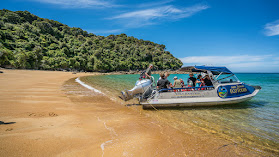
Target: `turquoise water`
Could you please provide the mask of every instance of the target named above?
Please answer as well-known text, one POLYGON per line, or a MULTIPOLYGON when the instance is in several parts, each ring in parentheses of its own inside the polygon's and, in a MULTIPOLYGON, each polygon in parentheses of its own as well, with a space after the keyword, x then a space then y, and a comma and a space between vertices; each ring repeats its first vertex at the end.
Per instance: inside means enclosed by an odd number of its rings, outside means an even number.
MULTIPOLYGON (((221 137, 229 140, 237 144, 262 153, 265 155, 272 155, 276 156, 279 155, 279 78, 279 74, 247 74, 241 73, 235 75, 243 82, 252 85, 258 85, 262 87, 262 89, 252 100, 238 104, 210 107, 203 107, 185 108, 154 111, 142 111, 148 114, 154 116, 174 127, 183 131, 188 131, 194 128, 198 128, 221 137)), ((95 87, 99 89, 104 90, 116 97, 122 89, 131 89, 138 79, 139 75, 103 75, 101 76, 94 76, 85 78, 85 81, 94 84, 95 87)), ((188 75, 184 74, 171 74, 168 79, 173 83, 173 77, 176 76, 183 79, 186 82, 188 75)), ((160 75, 153 75, 157 81, 160 75)))

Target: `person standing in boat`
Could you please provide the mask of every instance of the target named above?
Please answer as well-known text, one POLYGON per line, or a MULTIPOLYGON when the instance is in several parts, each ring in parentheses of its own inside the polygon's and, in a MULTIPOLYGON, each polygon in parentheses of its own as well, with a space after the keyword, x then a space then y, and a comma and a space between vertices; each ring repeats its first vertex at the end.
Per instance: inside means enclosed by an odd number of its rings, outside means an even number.
POLYGON ((201 87, 202 83, 203 83, 202 80, 202 76, 200 75, 199 74, 195 83, 195 87, 201 87))
POLYGON ((196 78, 194 77, 193 73, 189 73, 189 77, 190 76, 187 81, 188 87, 195 87, 196 78))
POLYGON ((208 74, 204 77, 206 78, 204 80, 205 86, 213 86, 212 82, 208 74))
POLYGON ((152 66, 154 65, 150 64, 145 73, 146 80, 147 79, 151 79, 151 69, 154 67, 152 66))
MULTIPOLYGON (((164 75, 164 79, 167 79, 170 74, 167 72, 165 72, 164 75)), ((163 78, 161 77, 160 77, 157 82, 161 79, 163 78)))
POLYGON ((182 78, 179 79, 181 83, 181 87, 184 88, 185 86, 184 82, 182 78))
POLYGON ((173 87, 176 88, 181 88, 182 87, 180 79, 179 81, 176 75, 174 78, 174 82, 173 87))
POLYGON ((167 89, 163 92, 166 92, 168 87, 170 87, 170 83, 171 84, 168 80, 169 79, 165 79, 165 77, 164 73, 161 73, 160 75, 161 79, 157 82, 157 89, 161 90, 162 89, 167 89))

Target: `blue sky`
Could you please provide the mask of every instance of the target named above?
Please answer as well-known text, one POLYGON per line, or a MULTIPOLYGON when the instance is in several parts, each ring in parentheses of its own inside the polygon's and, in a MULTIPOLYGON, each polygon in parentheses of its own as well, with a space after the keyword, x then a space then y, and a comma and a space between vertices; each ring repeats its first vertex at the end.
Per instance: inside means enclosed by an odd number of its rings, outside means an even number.
POLYGON ((157 43, 166 45, 167 50, 171 52, 174 56, 182 60, 185 65, 205 65, 226 66, 235 72, 279 72, 279 0, 236 0, 232 1, 224 0, 163 0, 159 1, 143 0, 51 0, 3 0, 1 3, 1 8, 14 11, 21 10, 26 10, 40 17, 56 20, 72 27, 79 27, 89 32, 99 35, 119 34, 123 33, 140 39, 149 40, 157 43))

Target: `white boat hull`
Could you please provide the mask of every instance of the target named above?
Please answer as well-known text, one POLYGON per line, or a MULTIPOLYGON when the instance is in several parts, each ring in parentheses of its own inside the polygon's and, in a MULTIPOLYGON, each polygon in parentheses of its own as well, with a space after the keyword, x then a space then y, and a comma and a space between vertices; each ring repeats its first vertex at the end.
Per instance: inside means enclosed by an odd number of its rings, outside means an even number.
MULTIPOLYGON (((192 92, 194 96, 197 95, 197 97, 177 98, 172 97, 166 98, 166 96, 153 96, 155 97, 144 102, 140 102, 143 106, 144 109, 153 108, 160 108, 177 107, 181 107, 202 106, 213 106, 217 105, 234 104, 250 100, 251 99, 258 93, 260 89, 256 89, 251 93, 243 96, 239 96, 230 98, 223 98, 217 95, 217 93, 216 89, 209 91, 191 91, 181 92, 181 94, 187 95, 192 92)), ((172 95, 171 94, 179 95, 178 92, 167 92, 162 94, 172 95)))

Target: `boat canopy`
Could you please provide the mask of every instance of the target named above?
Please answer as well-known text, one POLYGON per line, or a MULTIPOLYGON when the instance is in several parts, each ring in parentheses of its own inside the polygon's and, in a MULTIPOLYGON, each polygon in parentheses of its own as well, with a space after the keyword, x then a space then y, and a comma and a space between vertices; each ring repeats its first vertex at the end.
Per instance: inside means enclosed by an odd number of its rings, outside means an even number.
POLYGON ((221 67, 207 66, 186 66, 188 67, 183 67, 179 69, 179 71, 194 72, 203 72, 210 71, 213 73, 211 74, 217 75, 221 74, 219 73, 228 74, 233 74, 230 70, 225 67, 221 67))

